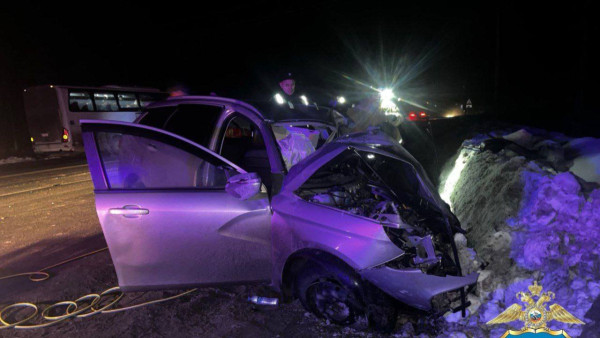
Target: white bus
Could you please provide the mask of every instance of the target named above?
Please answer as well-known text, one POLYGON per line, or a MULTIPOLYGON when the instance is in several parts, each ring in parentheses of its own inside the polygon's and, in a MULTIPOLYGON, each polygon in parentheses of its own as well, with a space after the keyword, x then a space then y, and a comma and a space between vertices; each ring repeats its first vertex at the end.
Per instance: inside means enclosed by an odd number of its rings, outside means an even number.
POLYGON ((114 86, 88 87, 53 85, 42 85, 28 88, 24 90, 24 104, 27 121, 34 152, 39 153, 62 151, 83 151, 79 119, 99 119, 132 122, 140 115, 143 108, 149 104, 166 98, 167 94, 152 88, 134 88, 114 86))

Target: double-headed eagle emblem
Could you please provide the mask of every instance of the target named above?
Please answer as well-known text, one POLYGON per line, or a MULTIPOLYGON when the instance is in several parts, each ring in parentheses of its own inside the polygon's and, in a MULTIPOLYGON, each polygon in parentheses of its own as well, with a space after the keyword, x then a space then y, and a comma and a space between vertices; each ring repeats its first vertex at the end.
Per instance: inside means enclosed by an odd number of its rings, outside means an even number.
POLYGON ((561 306, 557 304, 550 305, 548 310, 545 304, 555 298, 555 294, 551 291, 542 293, 542 286, 537 284, 537 281, 528 287, 530 292, 518 292, 516 296, 525 306, 524 311, 522 306, 516 303, 512 305, 493 319, 487 322, 488 325, 504 323, 518 320, 524 322, 524 326, 520 331, 526 331, 530 330, 534 332, 538 332, 538 330, 547 330, 546 323, 552 320, 556 320, 561 322, 573 324, 586 324, 574 316, 561 306), (534 296, 538 298, 536 302, 534 296))

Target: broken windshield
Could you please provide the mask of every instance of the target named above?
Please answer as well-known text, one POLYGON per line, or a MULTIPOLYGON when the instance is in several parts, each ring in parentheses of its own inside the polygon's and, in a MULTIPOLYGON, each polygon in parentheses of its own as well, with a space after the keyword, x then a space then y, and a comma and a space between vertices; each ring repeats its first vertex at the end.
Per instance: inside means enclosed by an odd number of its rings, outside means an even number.
POLYGON ((287 170, 314 152, 334 137, 336 129, 330 125, 317 122, 283 122, 271 124, 271 126, 287 170))

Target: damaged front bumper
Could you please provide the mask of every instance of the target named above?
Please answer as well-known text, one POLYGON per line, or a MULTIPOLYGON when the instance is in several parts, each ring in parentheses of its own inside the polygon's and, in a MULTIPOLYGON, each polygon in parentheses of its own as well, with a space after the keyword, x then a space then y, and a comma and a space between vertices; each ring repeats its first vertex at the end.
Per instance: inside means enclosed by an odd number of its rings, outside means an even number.
POLYGON ((422 310, 428 311, 432 311, 432 298, 437 295, 466 287, 477 283, 478 273, 473 273, 467 276, 452 276, 448 275, 444 277, 426 274, 418 269, 394 269, 387 266, 379 266, 358 271, 361 276, 391 296, 406 304, 422 310))

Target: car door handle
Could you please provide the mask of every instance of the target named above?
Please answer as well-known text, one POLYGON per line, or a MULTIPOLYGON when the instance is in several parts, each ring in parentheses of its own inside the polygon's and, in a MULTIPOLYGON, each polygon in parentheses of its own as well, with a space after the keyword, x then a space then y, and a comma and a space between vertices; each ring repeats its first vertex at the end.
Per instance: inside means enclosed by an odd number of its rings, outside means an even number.
POLYGON ((149 214, 149 210, 147 209, 136 207, 126 207, 128 206, 121 208, 110 208, 109 211, 110 214, 115 215, 132 216, 145 215, 149 214))

